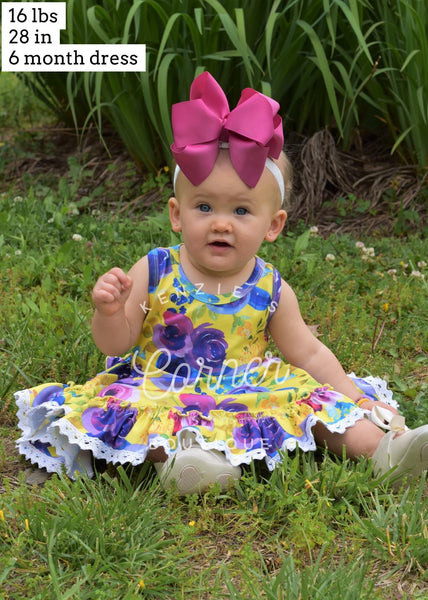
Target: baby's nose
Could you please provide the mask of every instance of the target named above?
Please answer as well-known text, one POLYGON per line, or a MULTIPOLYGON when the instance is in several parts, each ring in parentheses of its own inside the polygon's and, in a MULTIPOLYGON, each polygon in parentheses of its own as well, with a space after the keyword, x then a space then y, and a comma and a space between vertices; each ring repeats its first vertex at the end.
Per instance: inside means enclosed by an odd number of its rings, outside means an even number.
POLYGON ((230 221, 230 220, 225 217, 219 216, 213 220, 212 225, 212 231, 219 232, 231 232, 232 230, 232 225, 230 221))

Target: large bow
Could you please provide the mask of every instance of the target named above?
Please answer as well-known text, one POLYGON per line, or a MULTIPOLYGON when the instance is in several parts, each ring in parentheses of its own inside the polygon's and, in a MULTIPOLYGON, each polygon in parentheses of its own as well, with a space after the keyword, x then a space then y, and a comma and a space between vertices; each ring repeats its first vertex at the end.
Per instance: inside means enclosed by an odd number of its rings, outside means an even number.
POLYGON ((279 103, 251 88, 244 89, 236 108, 230 111, 227 99, 222 89, 209 72, 204 72, 193 81, 190 91, 190 100, 175 104, 172 108, 172 124, 175 142, 171 145, 172 154, 180 168, 193 185, 198 185, 208 177, 214 166, 218 154, 220 142, 228 142, 231 162, 242 181, 251 187, 255 187, 261 176, 268 156, 278 158, 283 146, 282 118, 278 115, 279 103))

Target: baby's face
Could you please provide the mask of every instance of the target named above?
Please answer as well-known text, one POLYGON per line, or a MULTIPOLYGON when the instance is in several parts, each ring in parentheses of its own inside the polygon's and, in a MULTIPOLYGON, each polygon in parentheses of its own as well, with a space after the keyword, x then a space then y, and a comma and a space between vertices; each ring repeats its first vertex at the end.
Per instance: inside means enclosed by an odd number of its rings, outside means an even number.
POLYGON ((176 198, 169 199, 170 216, 173 230, 182 232, 184 245, 191 262, 201 274, 214 274, 230 276, 244 271, 257 253, 264 239, 274 241, 281 231, 286 219, 286 212, 280 209, 281 201, 278 185, 273 175, 265 168, 261 178, 255 188, 250 188, 239 178, 230 161, 227 151, 221 151, 213 170, 207 179, 196 187, 180 172, 177 179, 176 198))

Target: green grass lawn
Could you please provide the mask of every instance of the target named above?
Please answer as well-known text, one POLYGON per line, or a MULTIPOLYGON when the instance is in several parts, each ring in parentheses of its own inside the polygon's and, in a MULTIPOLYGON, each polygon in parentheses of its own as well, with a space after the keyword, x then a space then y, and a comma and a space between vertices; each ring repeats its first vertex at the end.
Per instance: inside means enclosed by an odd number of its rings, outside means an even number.
MULTIPOLYGON (((0 336, 0 599, 8 599, 180 599, 295 600, 428 599, 428 489, 425 478, 395 492, 386 481, 375 480, 368 461, 351 462, 335 458, 321 451, 314 454, 290 453, 272 475, 259 463, 247 469, 241 481, 226 493, 213 489, 201 497, 180 498, 161 489, 152 468, 109 468, 92 479, 72 481, 55 475, 43 488, 25 486, 22 471, 26 466, 13 449, 17 433, 13 392, 46 381, 83 382, 102 368, 104 360, 91 340, 89 323, 92 315, 90 293, 97 276, 116 264, 126 269, 155 245, 167 245, 178 241, 169 231, 167 215, 158 206, 140 215, 133 204, 133 213, 117 200, 115 211, 105 211, 104 199, 114 193, 110 187, 84 198, 76 192, 91 175, 74 159, 67 174, 48 181, 26 177, 0 189, 0 287, 1 291, 0 336)), ((296 291, 307 322, 336 354, 348 371, 386 378, 411 427, 425 423, 428 415, 427 366, 427 269, 428 243, 423 233, 405 238, 333 235, 325 239, 300 224, 273 245, 265 245, 259 254, 274 263, 296 291)), ((8 159, 0 149, 0 162, 8 159)))
MULTIPOLYGON (((202 497, 181 499, 161 490, 150 467, 132 470, 111 468, 91 481, 53 478, 42 488, 27 488, 19 472, 26 465, 17 459, 10 440, 16 438, 13 391, 45 381, 84 381, 103 367, 103 359, 90 338, 89 323, 92 313, 90 291, 97 276, 116 263, 126 269, 153 246, 174 243, 164 211, 136 219, 124 214, 104 214, 98 209, 80 208, 63 192, 68 182, 60 180, 55 190, 37 184, 22 195, 4 191, 0 197, 1 292, 2 296, 0 354, 0 416, 3 424, 0 445, 0 465, 4 474, 0 499, 1 598, 181 598, 294 599, 428 598, 427 488, 423 480, 397 492, 375 479, 366 460, 353 465, 320 452, 315 455, 291 454, 271 476, 258 464, 246 472, 240 484, 226 493, 211 491, 202 497)), ((262 257, 273 261, 297 291, 307 321, 337 354, 347 370, 386 377, 411 426, 423 423, 428 412, 426 338, 426 258, 428 244, 420 235, 404 240, 389 238, 355 240, 352 236, 314 237, 304 227, 261 249, 262 257), (356 247, 357 240, 373 251, 356 247)))

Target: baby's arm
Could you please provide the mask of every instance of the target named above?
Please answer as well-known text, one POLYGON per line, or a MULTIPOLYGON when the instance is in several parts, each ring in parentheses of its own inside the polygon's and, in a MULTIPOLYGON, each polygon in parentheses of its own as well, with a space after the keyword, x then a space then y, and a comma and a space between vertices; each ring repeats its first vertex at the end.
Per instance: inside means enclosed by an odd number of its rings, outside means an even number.
MULTIPOLYGON (((289 363, 306 371, 317 381, 321 384, 329 384, 337 391, 358 402, 362 395, 355 385, 347 375, 335 355, 319 340, 315 337, 305 323, 301 315, 297 299, 292 289, 286 282, 282 281, 282 286, 280 300, 277 308, 270 321, 269 329, 273 339, 282 354, 289 363)), ((362 408, 370 410, 374 402, 369 401, 362 403, 362 408)), ((375 402, 381 406, 386 407, 390 410, 396 411, 382 402, 375 402)))
POLYGON ((120 355, 128 351, 137 342, 146 313, 141 307, 148 303, 148 260, 145 256, 133 266, 127 275, 120 269, 116 267, 100 277, 93 288, 92 297, 95 307, 95 311, 92 323, 92 334, 97 347, 106 355, 120 355))

